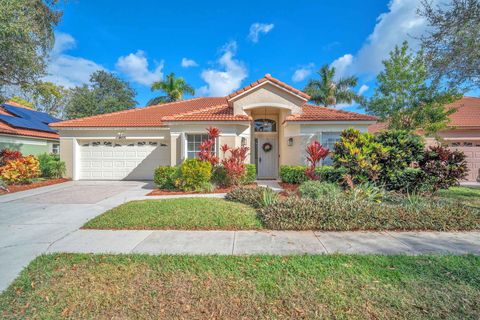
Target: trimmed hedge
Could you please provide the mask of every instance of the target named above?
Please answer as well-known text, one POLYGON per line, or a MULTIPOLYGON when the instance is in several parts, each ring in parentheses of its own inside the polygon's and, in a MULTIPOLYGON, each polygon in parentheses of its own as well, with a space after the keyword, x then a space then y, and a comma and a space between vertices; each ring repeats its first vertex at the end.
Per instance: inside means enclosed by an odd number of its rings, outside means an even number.
POLYGON ((315 199, 291 197, 283 201, 278 202, 273 205, 259 209, 259 216, 266 228, 280 230, 314 230, 337 231, 360 230, 426 230, 445 231, 468 230, 480 229, 480 210, 462 204, 458 202, 454 202, 425 199, 411 203, 407 201, 399 203, 380 203, 369 201, 355 201, 344 195, 338 196, 327 196, 315 199))
POLYGON ((240 179, 241 184, 250 184, 256 181, 256 165, 254 164, 246 164, 246 170, 244 176, 240 179))
POLYGON ((185 191, 200 191, 205 188, 206 184, 210 182, 212 171, 212 166, 209 162, 194 158, 195 159, 186 159, 180 166, 180 175, 177 180, 176 185, 185 191))
MULTIPOLYGON (((284 165, 280 167, 280 177, 283 183, 300 184, 310 179, 305 175, 306 166, 294 166, 284 165)), ((316 168, 316 172, 319 177, 320 181, 323 181, 335 183, 339 182, 342 179, 346 172, 346 168, 336 168, 329 166, 321 166, 316 168)))

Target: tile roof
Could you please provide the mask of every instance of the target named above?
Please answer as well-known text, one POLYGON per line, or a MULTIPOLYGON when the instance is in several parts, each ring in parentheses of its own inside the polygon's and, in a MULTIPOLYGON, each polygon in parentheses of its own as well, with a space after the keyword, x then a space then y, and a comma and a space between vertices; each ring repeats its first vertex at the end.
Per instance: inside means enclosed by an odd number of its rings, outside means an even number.
MULTIPOLYGON (((449 116, 450 121, 448 124, 449 127, 458 128, 465 128, 480 127, 480 98, 475 97, 471 97, 465 96, 457 101, 450 104, 445 107, 448 109, 456 109, 456 112, 455 112, 449 116)), ((386 122, 379 122, 369 126, 368 131, 374 133, 384 130, 388 127, 386 122)))
POLYGON ((182 114, 169 116, 163 118, 164 121, 252 121, 252 117, 245 115, 233 115, 233 108, 227 105, 219 105, 190 112, 182 114))
MULTIPOLYGON (((59 139, 59 135, 57 133, 41 131, 23 128, 15 127, 4 122, 0 120, 0 134, 5 134, 23 136, 27 136, 39 138, 55 139, 59 139)), ((7 104, 17 107, 29 109, 29 108, 17 103, 8 100, 7 104)), ((10 116, 14 116, 0 106, 0 114, 10 116)))
POLYGON ((310 96, 307 94, 281 81, 273 77, 269 74, 266 74, 264 77, 248 85, 243 88, 236 91, 227 96, 228 101, 229 100, 241 94, 246 91, 258 86, 263 83, 269 81, 303 98, 307 100, 310 100, 310 96))
POLYGON ((163 122, 165 117, 179 116, 193 111, 197 111, 221 105, 226 106, 228 105, 225 97, 206 97, 202 98, 196 98, 175 102, 133 109, 100 115, 58 122, 50 125, 55 128, 62 127, 141 127, 164 126, 163 122))
POLYGON ((301 114, 293 114, 286 117, 286 121, 376 121, 377 117, 372 116, 358 113, 345 111, 336 109, 306 104, 301 108, 303 109, 301 114))
POLYGON ((480 98, 474 97, 467 97, 467 96, 453 103, 446 106, 447 109, 455 108, 458 111, 449 116, 450 120, 449 126, 454 127, 480 127, 480 98))

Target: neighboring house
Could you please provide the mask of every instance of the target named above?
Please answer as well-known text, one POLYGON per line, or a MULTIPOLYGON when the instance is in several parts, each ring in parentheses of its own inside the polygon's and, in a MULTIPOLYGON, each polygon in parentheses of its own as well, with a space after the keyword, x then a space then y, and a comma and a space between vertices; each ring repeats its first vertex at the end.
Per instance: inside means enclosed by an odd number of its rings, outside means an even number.
POLYGON ((34 111, 29 108, 14 102, 9 101, 0 106, 0 150, 7 148, 20 151, 25 155, 37 155, 43 153, 59 153, 59 134, 47 125, 60 120, 52 117, 46 113, 34 111))
POLYGON ((184 159, 196 157, 202 140, 207 138, 206 128, 210 126, 218 127, 222 132, 216 144, 216 153, 223 143, 235 148, 244 145, 252 148, 247 162, 257 164, 258 178, 269 179, 278 177, 280 165, 299 165, 305 162, 305 146, 314 139, 331 148, 343 129, 355 127, 362 131, 367 131, 368 127, 376 121, 375 117, 367 115, 316 106, 306 104, 310 97, 306 94, 268 75, 225 97, 205 97, 72 120, 54 123, 51 126, 59 131, 61 156, 67 167, 67 176, 73 179, 144 180, 152 179, 155 167, 162 165, 179 165, 184 159))
MULTIPOLYGON (((449 116, 450 120, 447 129, 441 131, 437 134, 440 140, 452 149, 463 151, 467 157, 469 172, 466 181, 479 181, 480 177, 480 98, 472 97, 465 97, 445 107, 449 109, 455 108, 456 112, 449 116)), ((386 128, 385 123, 377 123, 369 127, 369 132, 375 133, 386 128)), ((432 145, 437 142, 435 138, 427 137, 426 140, 427 145, 432 145)))

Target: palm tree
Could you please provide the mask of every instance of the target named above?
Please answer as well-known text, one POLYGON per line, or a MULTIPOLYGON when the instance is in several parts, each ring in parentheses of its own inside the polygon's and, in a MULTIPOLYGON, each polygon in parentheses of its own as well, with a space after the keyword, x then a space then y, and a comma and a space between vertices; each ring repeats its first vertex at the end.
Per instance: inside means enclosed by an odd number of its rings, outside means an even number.
POLYGON ((328 65, 323 65, 317 73, 320 77, 320 79, 310 79, 304 90, 307 94, 311 96, 311 101, 319 105, 327 107, 334 106, 340 103, 352 103, 353 101, 361 103, 362 97, 356 93, 353 89, 358 83, 358 77, 352 76, 335 80, 335 68, 328 65))
POLYGON ((178 101, 183 99, 183 95, 186 94, 194 95, 195 91, 193 87, 186 83, 186 81, 181 77, 176 78, 173 72, 166 76, 165 80, 158 81, 154 82, 151 86, 151 90, 154 91, 159 90, 164 92, 166 94, 163 96, 159 96, 152 99, 148 102, 148 105, 152 105, 178 101))

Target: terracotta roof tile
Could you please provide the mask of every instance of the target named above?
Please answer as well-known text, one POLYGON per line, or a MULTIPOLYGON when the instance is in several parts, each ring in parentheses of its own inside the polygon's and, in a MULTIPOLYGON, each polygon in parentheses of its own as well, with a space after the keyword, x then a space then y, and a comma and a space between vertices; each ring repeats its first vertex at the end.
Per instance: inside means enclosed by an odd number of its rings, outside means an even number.
POLYGON ((449 126, 456 127, 480 127, 480 98, 474 97, 463 97, 463 98, 445 107, 448 109, 456 108, 458 110, 456 112, 449 116, 450 120, 449 126))
POLYGON ((294 114, 286 117, 286 121, 375 121, 378 119, 373 116, 352 112, 345 111, 332 108, 329 108, 307 104, 302 107, 302 114, 294 114))
POLYGON ((219 105, 190 112, 182 114, 165 117, 162 119, 165 121, 252 121, 252 118, 246 115, 233 115, 233 108, 227 105, 219 105))
POLYGON ((228 101, 229 100, 234 97, 259 85, 267 81, 274 83, 295 94, 298 95, 307 100, 310 100, 310 96, 303 92, 277 79, 273 77, 269 74, 266 74, 264 77, 246 86, 227 96, 228 101))
POLYGON ((133 109, 100 115, 64 121, 51 124, 51 127, 128 127, 142 127, 163 126, 163 118, 165 117, 177 115, 189 112, 214 106, 223 105, 227 104, 225 97, 204 97, 169 103, 133 109))

